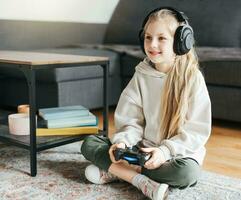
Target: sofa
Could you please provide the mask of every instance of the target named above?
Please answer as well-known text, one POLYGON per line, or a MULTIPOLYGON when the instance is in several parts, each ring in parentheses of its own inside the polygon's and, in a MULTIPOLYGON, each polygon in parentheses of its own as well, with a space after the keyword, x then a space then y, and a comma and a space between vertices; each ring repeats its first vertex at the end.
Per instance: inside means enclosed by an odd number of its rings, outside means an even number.
MULTIPOLYGON (((110 80, 109 89, 109 101, 110 105, 116 105, 121 92, 124 88, 131 78, 135 70, 135 66, 145 57, 140 48, 138 38, 138 33, 145 15, 154 8, 162 6, 172 6, 180 10, 185 12, 190 19, 189 22, 194 30, 195 44, 200 63, 200 66, 204 74, 211 100, 212 106, 212 114, 213 118, 241 122, 241 22, 241 0, 228 1, 222 0, 211 1, 205 0, 198 0, 194 2, 190 0, 164 0, 160 1, 156 0, 131 0, 133 1, 120 0, 111 18, 110 22, 102 27, 93 27, 88 29, 88 38, 84 37, 78 40, 69 39, 69 41, 65 38, 62 43, 54 43, 56 35, 51 35, 46 39, 50 41, 46 43, 45 37, 45 47, 41 42, 34 44, 34 35, 31 36, 32 42, 30 46, 26 45, 26 41, 15 46, 11 42, 11 46, 5 45, 2 49, 27 50, 44 52, 83 55, 106 56, 110 57, 110 67, 109 76, 110 80)), ((103 79, 101 68, 97 66, 85 67, 40 71, 36 74, 37 84, 37 104, 38 108, 45 107, 81 104, 89 108, 98 108, 102 106, 102 89, 103 79)), ((13 107, 28 102, 27 85, 24 79, 23 75, 0 66, 0 84, 1 90, 0 105, 13 107)), ((40 37, 35 32, 37 41, 40 37)), ((35 29, 39 24, 34 24, 35 29)))

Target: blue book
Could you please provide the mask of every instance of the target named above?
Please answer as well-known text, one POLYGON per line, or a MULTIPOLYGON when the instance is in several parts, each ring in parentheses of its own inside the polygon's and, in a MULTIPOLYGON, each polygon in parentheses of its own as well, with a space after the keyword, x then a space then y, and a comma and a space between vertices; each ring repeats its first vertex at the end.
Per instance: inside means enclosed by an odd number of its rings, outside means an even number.
POLYGON ((47 127, 48 128, 60 128, 75 127, 80 126, 78 127, 85 126, 94 126, 98 125, 98 120, 96 116, 89 112, 89 115, 85 116, 72 117, 57 119, 51 119, 46 121, 47 127))
POLYGON ((89 110, 81 105, 75 105, 73 106, 67 106, 59 107, 45 108, 39 109, 39 114, 42 118, 46 120, 55 119, 59 119, 69 117, 85 116, 89 115, 89 110))

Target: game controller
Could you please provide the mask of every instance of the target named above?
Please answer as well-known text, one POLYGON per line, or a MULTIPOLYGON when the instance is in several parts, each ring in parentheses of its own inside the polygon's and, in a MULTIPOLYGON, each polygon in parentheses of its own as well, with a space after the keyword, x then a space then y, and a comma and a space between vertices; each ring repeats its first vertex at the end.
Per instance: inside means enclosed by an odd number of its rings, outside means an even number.
POLYGON ((138 147, 134 146, 135 147, 126 147, 125 149, 119 148, 115 149, 113 153, 116 161, 121 160, 119 159, 125 160, 130 164, 138 165, 143 166, 144 166, 146 161, 150 159, 151 155, 150 153, 146 153, 141 151, 138 147))

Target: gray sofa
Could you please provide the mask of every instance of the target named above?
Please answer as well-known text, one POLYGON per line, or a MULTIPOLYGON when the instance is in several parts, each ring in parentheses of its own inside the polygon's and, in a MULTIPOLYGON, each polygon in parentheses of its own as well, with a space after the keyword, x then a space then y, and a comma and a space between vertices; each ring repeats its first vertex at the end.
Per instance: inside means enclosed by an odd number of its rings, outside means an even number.
MULTIPOLYGON (((236 121, 241 122, 241 22, 241 0, 228 1, 222 0, 211 1, 205 0, 199 0, 194 2, 190 0, 152 0, 148 1, 144 0, 131 0, 133 1, 120 0, 109 23, 101 27, 95 26, 98 28, 97 33, 93 28, 89 28, 89 39, 83 38, 77 41, 73 41, 73 37, 69 42, 65 39, 62 44, 56 43, 52 46, 47 43, 41 46, 40 44, 27 47, 25 42, 21 49, 21 42, 15 47, 5 45, 4 49, 19 49, 69 54, 85 55, 108 56, 110 59, 110 70, 109 101, 112 106, 117 103, 120 93, 133 75, 135 66, 144 58, 144 54, 141 52, 138 41, 138 33, 144 16, 151 10, 159 6, 173 6, 179 10, 184 11, 190 19, 189 21, 195 31, 196 47, 202 69, 204 73, 212 104, 212 112, 213 118, 236 121), (60 46, 54 49, 53 46, 60 46)), ((90 108, 97 108, 102 106, 102 96, 101 91, 103 79, 101 69, 97 66, 72 69, 60 69, 45 71, 40 71, 37 75, 37 103, 38 107, 60 106, 65 105, 82 104, 90 108)), ((0 101, 1 106, 15 106, 28 102, 27 93, 27 87, 23 77, 19 73, 15 73, 8 69, 0 68, 0 86, 2 90, 0 101)), ((50 35, 48 39, 52 41, 55 36, 50 35)))

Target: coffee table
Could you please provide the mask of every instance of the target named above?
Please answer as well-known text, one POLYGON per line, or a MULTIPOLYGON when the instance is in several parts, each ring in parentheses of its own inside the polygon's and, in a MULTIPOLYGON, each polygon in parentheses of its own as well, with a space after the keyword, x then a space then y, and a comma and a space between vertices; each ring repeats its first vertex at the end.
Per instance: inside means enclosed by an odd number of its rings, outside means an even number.
POLYGON ((103 68, 103 76, 104 80, 103 87, 103 130, 99 130, 99 134, 103 135, 108 136, 108 113, 109 109, 108 102, 108 83, 109 61, 108 57, 81 56, 75 55, 55 54, 49 53, 17 51, 0 51, 0 66, 3 67, 10 68, 13 70, 18 70, 22 72, 25 76, 28 84, 29 98, 30 112, 30 135, 24 136, 19 136, 10 134, 7 125, 0 125, 0 141, 6 143, 20 147, 26 149, 30 151, 30 176, 36 176, 37 172, 37 152, 78 141, 83 139, 87 135, 69 136, 61 136, 39 137, 36 138, 36 122, 35 117, 37 112, 36 103, 36 85, 35 74, 37 70, 59 68, 76 67, 94 65, 98 65, 103 68))

